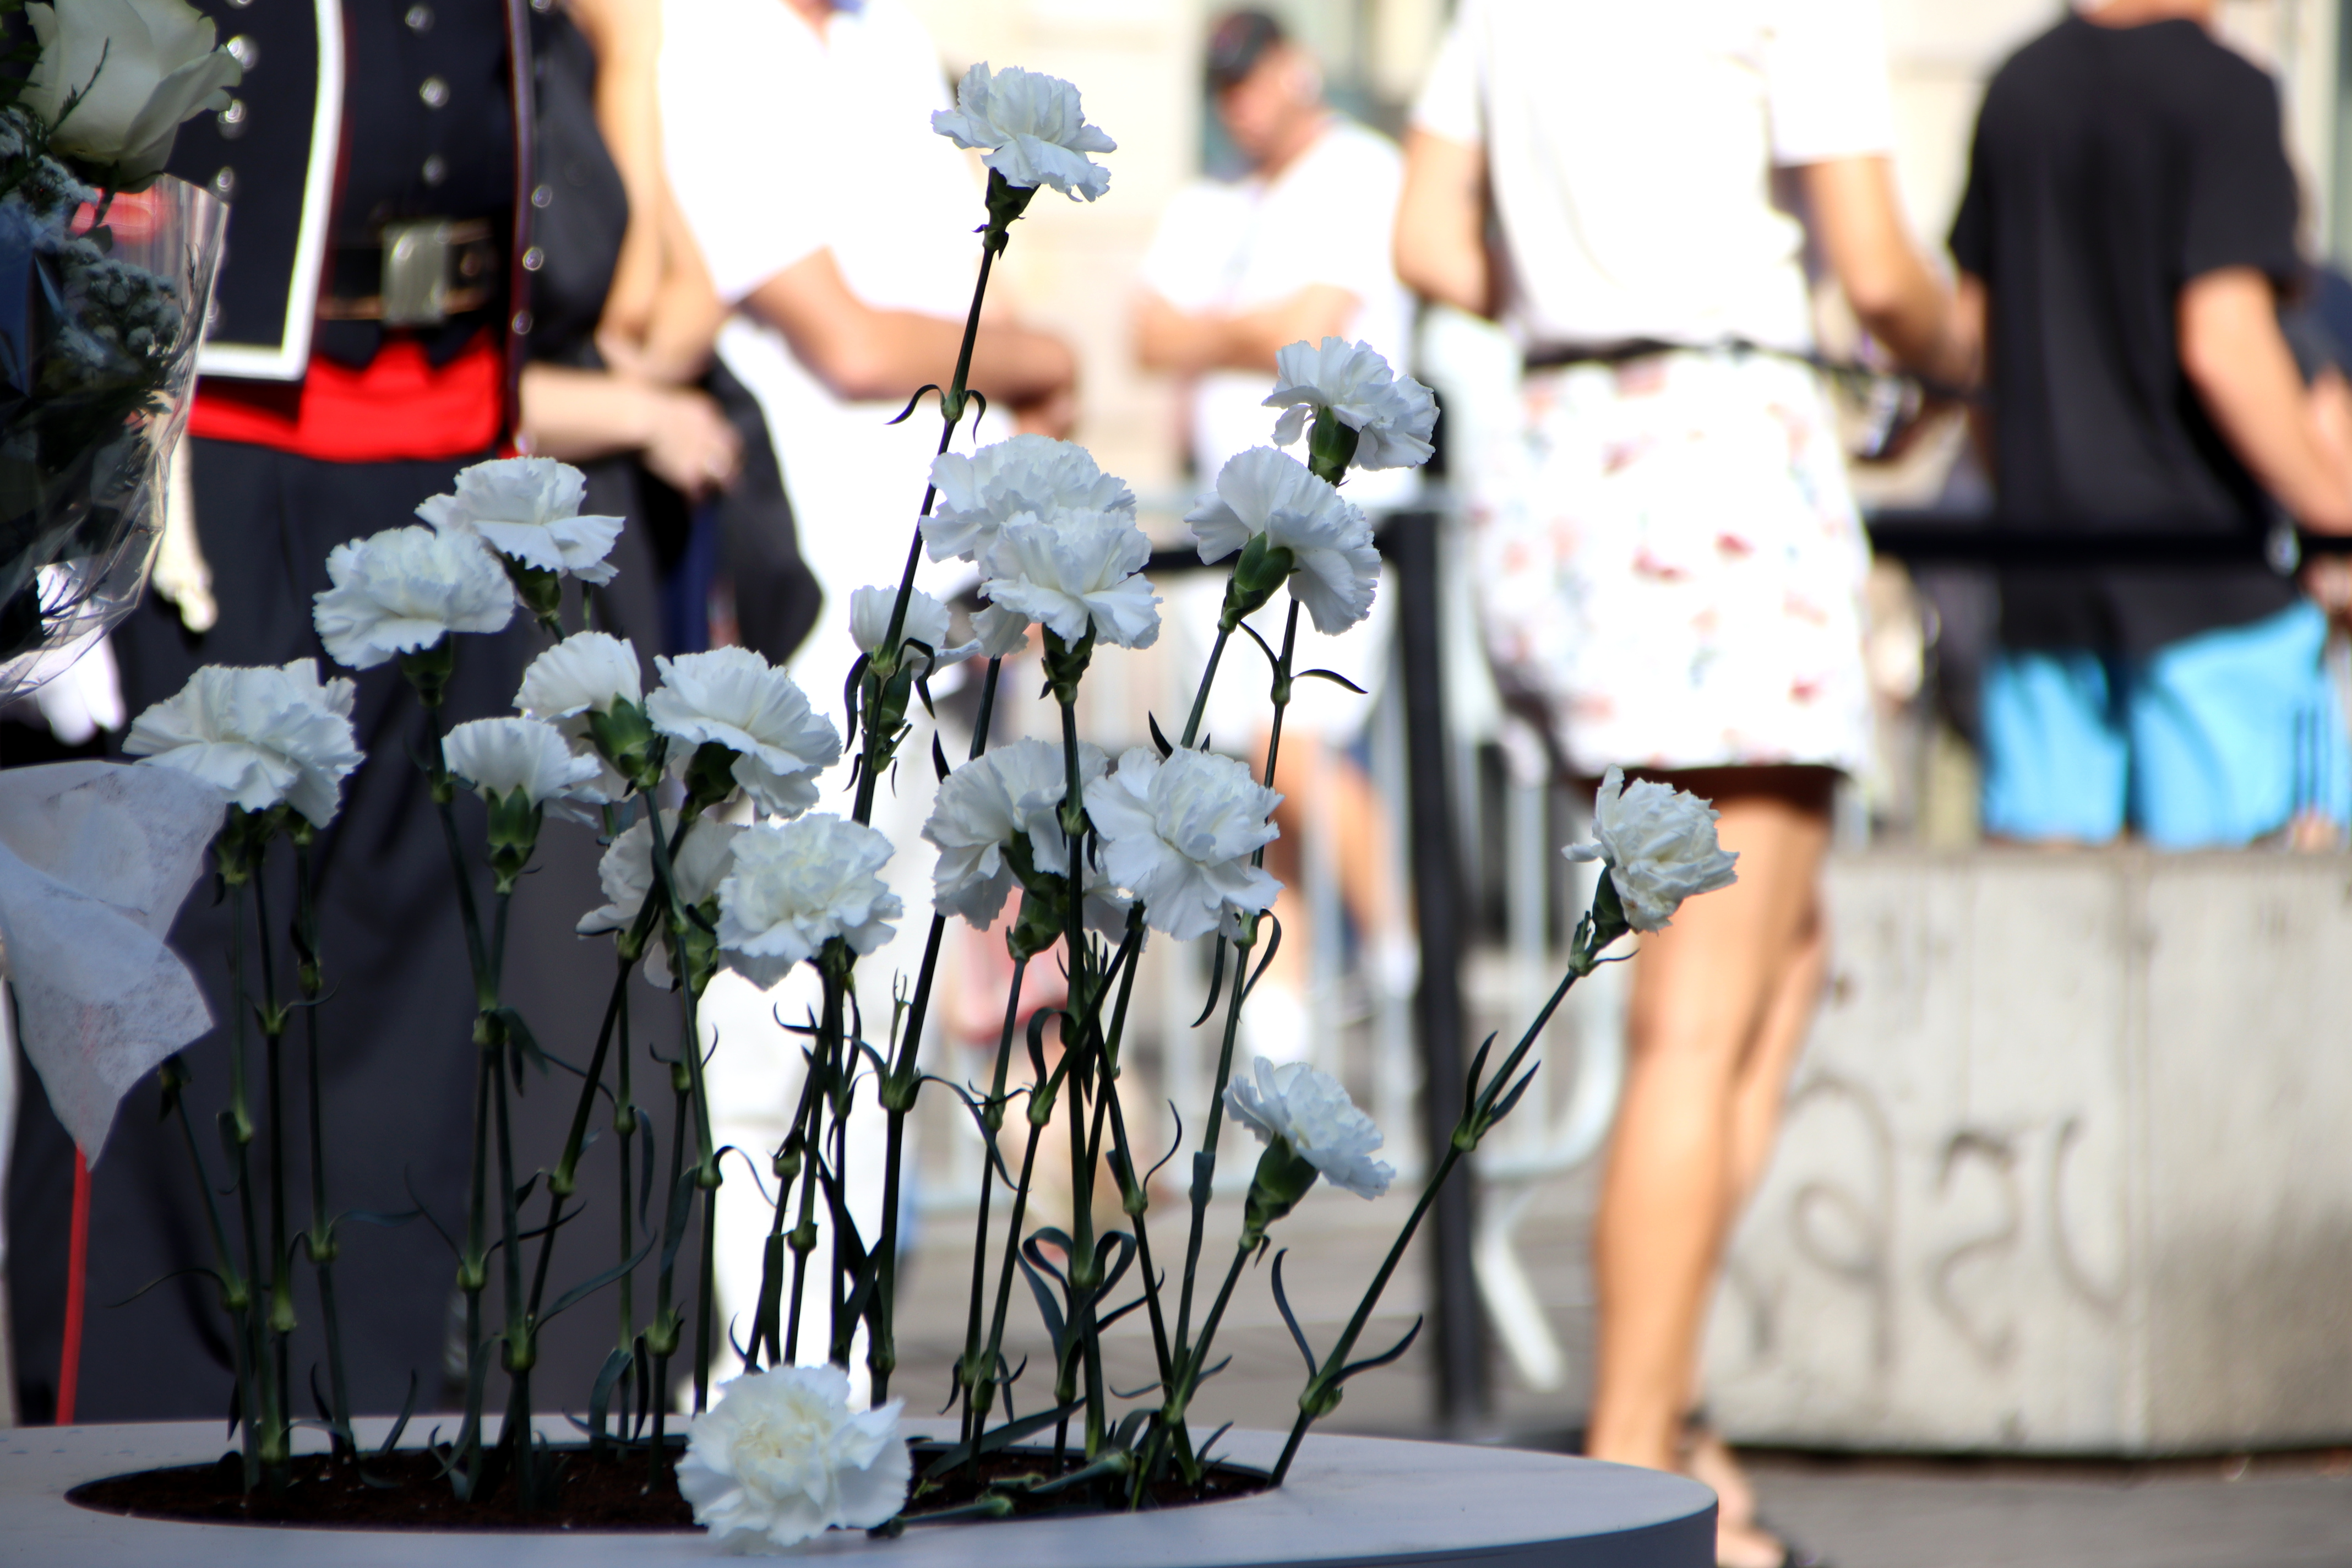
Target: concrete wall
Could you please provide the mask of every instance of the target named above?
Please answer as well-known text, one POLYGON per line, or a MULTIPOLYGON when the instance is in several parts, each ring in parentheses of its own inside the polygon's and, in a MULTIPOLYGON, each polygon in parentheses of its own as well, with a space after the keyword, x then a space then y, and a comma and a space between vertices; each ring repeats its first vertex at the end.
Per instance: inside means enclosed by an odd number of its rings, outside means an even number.
POLYGON ((1707 1342, 1708 1398, 1726 1430, 1747 1440, 1832 1447, 2142 1453, 2311 1444, 2352 1436, 2352 858, 2262 855, 2166 857, 2125 853, 1859 854, 1834 866, 1834 980, 1796 1081, 1780 1153, 1738 1236, 1707 1342))

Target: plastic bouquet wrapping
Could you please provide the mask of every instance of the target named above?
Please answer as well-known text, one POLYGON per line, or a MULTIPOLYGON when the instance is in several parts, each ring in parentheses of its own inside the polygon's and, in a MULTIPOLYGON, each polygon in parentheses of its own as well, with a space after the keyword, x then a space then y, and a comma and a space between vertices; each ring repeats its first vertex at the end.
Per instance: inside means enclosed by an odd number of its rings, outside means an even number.
POLYGON ((137 600, 156 549, 167 462, 182 426, 220 247, 225 208, 210 193, 158 174, 178 125, 194 113, 221 106, 239 68, 213 47, 213 24, 176 0, 61 0, 59 6, 23 6, 32 37, 15 61, 26 73, 0 75, 0 700, 19 695, 62 669, 137 600))

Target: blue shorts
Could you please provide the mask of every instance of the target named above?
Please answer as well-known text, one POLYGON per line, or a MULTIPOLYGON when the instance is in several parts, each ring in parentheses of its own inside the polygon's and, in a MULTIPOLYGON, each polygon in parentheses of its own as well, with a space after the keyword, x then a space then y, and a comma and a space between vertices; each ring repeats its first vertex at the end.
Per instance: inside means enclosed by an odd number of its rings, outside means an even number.
POLYGON ((1983 826, 1987 834, 2017 839, 2106 842, 2130 826, 2156 847, 2180 849, 2245 845, 2310 812, 2340 823, 2352 817, 2352 760, 2343 701, 2324 663, 2326 619, 2307 602, 2255 622, 2199 634, 2131 659, 2071 650, 1996 650, 1982 679, 1983 826))

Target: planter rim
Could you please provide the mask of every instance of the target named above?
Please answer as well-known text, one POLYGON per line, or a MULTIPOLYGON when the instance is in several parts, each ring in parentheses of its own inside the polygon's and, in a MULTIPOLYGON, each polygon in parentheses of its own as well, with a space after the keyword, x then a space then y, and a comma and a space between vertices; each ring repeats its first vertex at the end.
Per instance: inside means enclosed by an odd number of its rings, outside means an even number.
MULTIPOLYGON (((1714 1561, 1714 1494, 1681 1477, 1547 1453, 1390 1439, 1314 1436, 1305 1444, 1284 1489, 1251 1497, 1137 1515, 1107 1514, 916 1528, 894 1542, 837 1531, 796 1549, 793 1557, 865 1560, 876 1568, 970 1568, 1000 1561, 1028 1568, 1424 1568, 1474 1561, 1483 1568, 1701 1568, 1714 1561)), ((344 1568, 410 1568, 427 1549, 436 1568, 575 1568, 712 1562, 723 1554, 701 1533, 365 1531, 210 1524, 122 1518, 68 1504, 62 1494, 83 1482, 138 1469, 207 1462, 230 1447, 218 1422, 26 1429, 0 1432, 0 1528, 14 1560, 98 1568, 170 1563, 175 1568, 304 1563, 344 1568)), ((1219 1458, 1265 1469, 1280 1455, 1282 1433, 1232 1431, 1218 1444, 1219 1458)), ((577 1440, 578 1430, 563 1418, 541 1416, 536 1425, 551 1442, 577 1440)), ((388 1420, 359 1422, 362 1441, 380 1440, 388 1420)), ((925 1422, 909 1422, 909 1436, 947 1436, 925 1422)))

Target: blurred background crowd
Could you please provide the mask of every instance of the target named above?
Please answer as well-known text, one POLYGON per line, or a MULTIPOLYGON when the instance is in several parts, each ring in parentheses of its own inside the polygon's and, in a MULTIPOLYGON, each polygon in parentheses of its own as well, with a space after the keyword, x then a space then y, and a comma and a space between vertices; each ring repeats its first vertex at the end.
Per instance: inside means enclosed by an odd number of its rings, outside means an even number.
MULTIPOLYGON (((2351 19, 2313 0, 1833 0, 1631 7, 1544 0, 367 0, 282 19, 207 3, 247 71, 239 100, 184 133, 173 168, 232 203, 229 258, 152 602, 98 656, 5 718, 5 763, 98 749, 199 662, 276 662, 309 652, 308 598, 331 544, 386 525, 502 442, 583 467, 592 510, 630 519, 606 612, 646 657, 740 642, 784 665, 839 720, 852 588, 895 581, 931 437, 886 421, 951 364, 976 259, 977 165, 928 129, 971 63, 1067 77, 1119 146, 1100 203, 1036 202, 997 273, 971 366, 987 441, 1026 431, 1079 440, 1139 494, 1170 631, 1153 650, 1101 658, 1088 733, 1116 750, 1181 705, 1203 658, 1222 579, 1185 569, 1182 514, 1234 455, 1269 440, 1275 351, 1330 335, 1366 342, 1439 390, 1441 460, 1349 485, 1376 524, 1433 530, 1433 577, 1386 583, 1370 624, 1301 652, 1366 689, 1303 689, 1280 754, 1284 948, 1248 1016, 1247 1051, 1339 1069, 1412 1163, 1433 962, 1454 971, 1475 1034, 1529 1012, 1591 884, 1560 859, 1606 767, 1645 768, 1716 799, 1743 876, 1555 1025, 1542 1102, 1484 1163, 1472 1261, 1504 1388, 1440 1375, 1456 1429, 1589 1423, 1591 1452, 1697 1474, 1725 1497, 1724 1562, 1784 1561, 1720 1436, 1822 1446, 2119 1453, 2321 1442, 2352 1431, 2341 1288, 2352 1265, 2352 1170, 2326 1126, 2348 1087, 2315 1054, 2340 993, 2348 580, 2325 538, 2352 531, 2352 293, 2351 19), (1442 784, 1461 931, 1435 950, 1405 802, 1442 784), (1408 776, 1412 729, 1436 722, 1438 774, 1408 776)), ((420 1073, 398 1042, 463 1036, 466 998, 423 995, 403 974, 455 962, 391 681, 362 685, 362 743, 394 763, 355 784, 328 924, 362 1026, 337 1090, 351 1104, 464 1103, 462 1059, 420 1073)), ((27 1102, 12 1166, 8 1247, 18 1417, 47 1419, 58 1347, 60 1132, 27 1102)), ((98 1181, 92 1300, 126 1298, 184 1252, 194 1218, 128 1117, 98 1181)), ((996 1039, 1003 947, 961 932, 932 1059, 962 1079, 996 1039)), ((1154 953, 1143 1064, 1171 1087, 1205 1082, 1194 952, 1154 953)), ((794 1100, 794 1058, 782 1042, 716 1059, 729 1142, 773 1145, 794 1100)), ((372 1405, 445 1357, 444 1286, 360 1309, 384 1365, 372 1405)), ((160 1385, 141 1356, 108 1354, 82 1381, 84 1418, 210 1415, 211 1388, 160 1385)), ((90 1334, 220 1353, 194 1282, 90 1334)), ((976 1180, 978 1147, 945 1112, 926 1121, 919 1209, 951 1213, 976 1180)), ((1262 688, 1226 678, 1204 727, 1219 750, 1262 756, 1262 688)), ((749 1299, 765 1210, 723 1205, 722 1301, 749 1299)), ((422 1112, 361 1130, 446 1183, 452 1133, 422 1112)), ((566 1020, 570 936, 550 934, 513 984, 566 1020)), ((464 670, 452 710, 505 704, 521 643, 464 670)), ((757 1035, 776 1000, 743 986, 711 1002, 719 1034, 757 1035)), ((913 844, 928 785, 904 777, 877 824, 913 844)), ((551 872, 532 892, 551 911, 593 904, 593 878, 551 872)), ((368 1240, 431 1279, 432 1240, 413 1227, 368 1240)), ((862 965, 878 1015, 904 940, 862 965)), ((941 727, 974 723, 973 695, 941 679, 941 727)), ((971 584, 927 563, 921 584, 970 612, 971 584)), ((928 868, 902 852, 892 874, 924 908, 928 868)), ((993 718, 1000 735, 1045 721, 1017 700, 993 718)))

